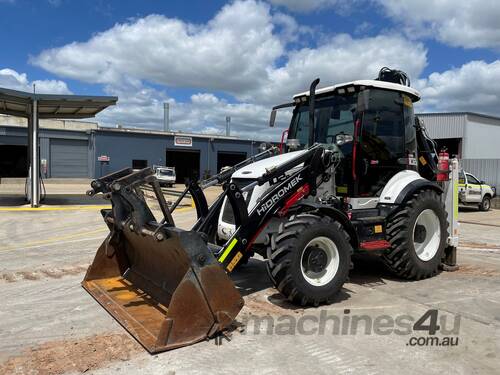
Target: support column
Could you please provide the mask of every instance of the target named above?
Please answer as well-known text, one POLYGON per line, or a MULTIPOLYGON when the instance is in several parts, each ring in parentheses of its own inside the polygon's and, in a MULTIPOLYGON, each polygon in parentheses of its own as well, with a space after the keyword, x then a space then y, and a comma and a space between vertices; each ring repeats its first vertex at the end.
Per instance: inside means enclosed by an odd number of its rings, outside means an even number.
POLYGON ((36 99, 34 99, 32 105, 31 122, 30 143, 31 150, 30 154, 31 158, 30 162, 31 182, 31 207, 39 207, 39 188, 40 184, 39 179, 40 175, 39 170, 39 143, 38 132, 39 128, 38 113, 38 103, 36 99))

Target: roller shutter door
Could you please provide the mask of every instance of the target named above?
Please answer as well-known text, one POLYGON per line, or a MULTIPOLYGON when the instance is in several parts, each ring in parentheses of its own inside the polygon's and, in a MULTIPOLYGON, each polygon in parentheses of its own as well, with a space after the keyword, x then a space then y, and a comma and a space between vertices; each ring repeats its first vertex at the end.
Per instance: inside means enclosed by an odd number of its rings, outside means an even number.
POLYGON ((88 177, 88 141, 83 140, 51 139, 50 148, 50 177, 88 177))

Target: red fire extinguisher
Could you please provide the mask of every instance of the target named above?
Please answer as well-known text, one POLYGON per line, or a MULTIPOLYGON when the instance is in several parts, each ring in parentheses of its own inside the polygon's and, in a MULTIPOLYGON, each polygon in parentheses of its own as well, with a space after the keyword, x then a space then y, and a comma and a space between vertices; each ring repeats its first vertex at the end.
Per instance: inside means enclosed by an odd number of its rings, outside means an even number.
POLYGON ((448 181, 449 179, 449 155, 446 149, 442 149, 439 153, 438 158, 438 172, 436 177, 437 181, 448 181))

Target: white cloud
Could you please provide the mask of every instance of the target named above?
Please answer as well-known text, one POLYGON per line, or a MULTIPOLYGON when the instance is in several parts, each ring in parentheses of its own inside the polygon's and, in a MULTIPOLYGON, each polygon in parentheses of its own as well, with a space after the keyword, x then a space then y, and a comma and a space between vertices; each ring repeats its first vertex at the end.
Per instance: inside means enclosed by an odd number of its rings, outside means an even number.
POLYGON ((305 13, 315 11, 322 9, 335 7, 341 12, 348 9, 353 5, 348 2, 338 0, 269 0, 273 5, 285 7, 291 11, 305 13))
POLYGON ((124 75, 139 79, 143 79, 170 86, 200 88, 206 87, 237 93, 248 88, 257 87, 267 78, 267 68, 283 53, 283 46, 278 36, 273 34, 273 24, 268 5, 251 0, 237 2, 224 6, 214 18, 204 25, 195 25, 158 15, 152 15, 124 24, 118 24, 106 31, 96 35, 86 42, 80 43, 74 42, 63 47, 46 50, 31 60, 34 64, 60 76, 91 82, 109 84, 122 80, 124 75))
POLYGON ((467 48, 487 47, 500 49, 500 8, 497 0, 442 0, 438 1, 432 0, 372 0, 383 7, 385 13, 399 24, 404 25, 407 35, 419 37, 433 37, 452 46, 459 46, 467 48))
MULTIPOLYGON (((278 117, 278 128, 267 128, 270 109, 268 105, 245 103, 229 103, 210 93, 205 92, 192 95, 188 102, 177 102, 165 93, 148 87, 131 85, 118 90, 108 88, 107 94, 120 96, 119 104, 105 111, 98 118, 104 125, 113 126, 118 124, 159 129, 163 127, 163 101, 170 101, 171 129, 184 132, 218 133, 223 135, 225 127, 225 116, 231 116, 232 134, 245 138, 261 140, 278 140, 283 128, 287 126, 291 113, 280 113, 278 117)), ((417 106, 418 112, 470 111, 498 115, 498 103, 500 103, 500 88, 491 83, 500 81, 500 59, 491 63, 480 61, 473 61, 456 68, 439 73, 433 73, 426 78, 415 80, 413 86, 421 92, 422 99, 417 106)))
POLYGON ((276 140, 281 133, 283 127, 287 126, 291 114, 282 113, 278 119, 277 130, 267 127, 270 109, 261 105, 246 103, 230 103, 217 97, 211 93, 198 93, 191 96, 190 101, 184 102, 178 102, 170 97, 164 92, 148 87, 123 87, 119 89, 108 87, 105 93, 119 96, 119 101, 116 106, 110 108, 98 115, 98 119, 103 126, 115 126, 119 124, 125 127, 135 127, 155 129, 163 129, 163 102, 170 102, 170 127, 172 131, 220 134, 225 133, 225 116, 231 116, 231 135, 237 136, 248 139, 265 140, 276 140))
POLYGON ((419 80, 416 85, 420 90, 422 94, 422 102, 419 109, 426 111, 468 111, 485 113, 490 114, 499 114, 498 106, 500 102, 500 87, 494 83, 500 81, 500 61, 498 60, 491 63, 487 63, 483 61, 472 61, 457 68, 446 71, 442 73, 431 73, 428 78, 419 80))
POLYGON ((29 81, 27 75, 24 73, 19 73, 13 69, 5 68, 0 70, 0 87, 2 87, 22 91, 33 92, 33 84, 35 84, 37 94, 38 93, 65 94, 70 94, 71 92, 68 88, 65 82, 58 80, 39 80, 29 81))
POLYGON ((421 43, 413 43, 399 36, 384 35, 359 39, 355 39, 348 35, 342 34, 334 37, 327 43, 316 48, 305 48, 289 53, 287 63, 282 67, 274 69, 270 72, 270 80, 255 91, 250 91, 246 99, 250 101, 252 97, 257 101, 270 104, 289 100, 293 94, 307 90, 311 81, 317 77, 321 79, 320 87, 358 79, 371 79, 376 77, 381 67, 388 66, 404 70, 412 77, 418 77, 426 65, 426 50, 421 43))
POLYGON ((288 99, 295 91, 303 91, 316 76, 320 76, 324 84, 353 79, 374 77, 380 67, 386 65, 399 67, 416 77, 426 64, 426 52, 422 45, 410 43, 400 36, 381 36, 373 38, 354 39, 346 35, 330 36, 327 42, 316 48, 303 48, 286 53, 287 43, 303 33, 313 33, 310 29, 302 27, 291 16, 280 13, 271 14, 268 5, 251 0, 236 2, 226 6, 205 25, 191 25, 179 20, 153 15, 125 24, 120 24, 81 43, 72 43, 65 46, 44 51, 38 56, 32 58, 33 63, 55 74, 88 82, 116 85, 125 80, 142 80, 173 87, 189 87, 205 91, 225 91, 240 100, 269 104, 288 99), (278 66, 278 60, 286 61, 284 66, 278 66))

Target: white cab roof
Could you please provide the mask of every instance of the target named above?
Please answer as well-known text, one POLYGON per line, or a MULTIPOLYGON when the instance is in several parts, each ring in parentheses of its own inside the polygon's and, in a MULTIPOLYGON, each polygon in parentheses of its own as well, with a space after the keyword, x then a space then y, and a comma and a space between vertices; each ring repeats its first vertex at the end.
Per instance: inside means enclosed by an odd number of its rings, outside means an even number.
MULTIPOLYGON (((332 92, 337 89, 348 86, 358 86, 373 87, 391 90, 398 91, 408 94, 411 98, 414 103, 420 99, 420 93, 416 90, 410 87, 397 84, 389 82, 374 80, 358 80, 316 89, 316 95, 332 92)), ((294 95, 294 99, 298 97, 307 96, 309 95, 309 90, 301 93, 294 95)))

